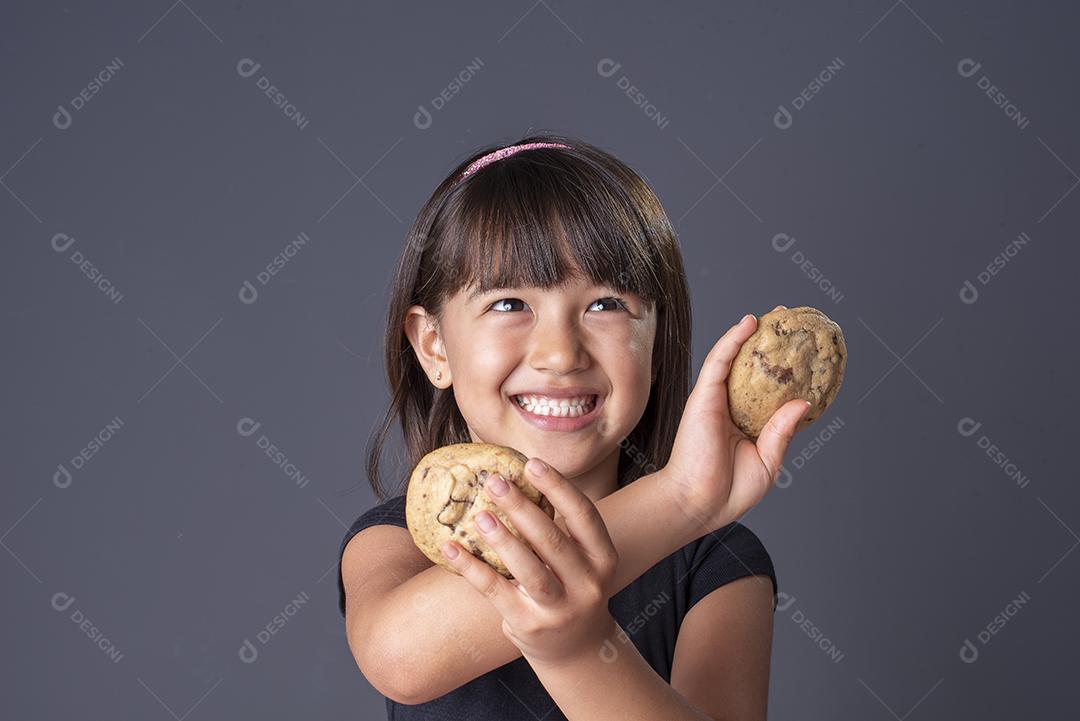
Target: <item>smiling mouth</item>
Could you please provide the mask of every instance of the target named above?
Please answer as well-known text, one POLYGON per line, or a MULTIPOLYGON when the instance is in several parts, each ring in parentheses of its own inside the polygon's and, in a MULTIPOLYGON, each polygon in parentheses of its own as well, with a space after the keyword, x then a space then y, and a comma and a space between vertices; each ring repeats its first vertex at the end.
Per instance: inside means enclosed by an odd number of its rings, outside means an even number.
POLYGON ((594 394, 577 398, 565 399, 559 399, 547 398, 530 395, 513 396, 511 400, 516 403, 528 413, 538 416, 572 418, 587 415, 596 407, 598 396, 594 394))

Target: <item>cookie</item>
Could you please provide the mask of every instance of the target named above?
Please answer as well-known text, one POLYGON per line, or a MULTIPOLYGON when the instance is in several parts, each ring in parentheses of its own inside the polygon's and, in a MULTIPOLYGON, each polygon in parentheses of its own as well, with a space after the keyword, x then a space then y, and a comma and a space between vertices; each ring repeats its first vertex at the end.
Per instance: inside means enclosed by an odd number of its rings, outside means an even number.
POLYGON ((512 448, 487 443, 462 443, 443 446, 425 455, 412 472, 406 493, 406 524, 415 544, 431 561, 454 573, 459 573, 443 555, 439 546, 449 540, 453 539, 507 578, 514 578, 475 526, 475 517, 480 511, 487 510, 494 514, 513 535, 529 545, 483 488, 487 477, 498 474, 515 485, 550 517, 554 518, 554 507, 525 477, 524 467, 528 458, 512 448))
POLYGON ((759 318, 757 330, 743 343, 732 364, 728 380, 729 412, 734 423, 751 439, 756 439, 772 414, 785 403, 795 399, 811 401, 811 409, 795 428, 797 433, 822 415, 836 396, 844 375, 847 351, 841 328, 822 312, 812 307, 803 306, 788 309, 784 308, 769 312, 759 318))

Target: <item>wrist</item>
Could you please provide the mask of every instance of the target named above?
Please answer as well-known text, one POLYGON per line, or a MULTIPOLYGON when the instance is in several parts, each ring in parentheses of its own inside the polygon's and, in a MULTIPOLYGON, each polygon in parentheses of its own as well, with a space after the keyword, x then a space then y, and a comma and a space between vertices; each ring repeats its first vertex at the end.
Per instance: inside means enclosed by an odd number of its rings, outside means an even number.
POLYGON ((697 533, 688 540, 692 540, 726 525, 731 521, 726 520, 729 514, 725 513, 724 505, 715 498, 703 494, 693 486, 687 474, 669 465, 658 471, 658 487, 662 487, 671 507, 679 509, 682 518, 681 523, 697 533))
POLYGON ((604 612, 596 623, 590 625, 595 632, 579 642, 572 651, 556 656, 546 657, 537 656, 523 651, 522 655, 538 674, 548 671, 557 671, 577 668, 600 661, 609 662, 613 655, 616 655, 628 638, 610 612, 604 612))

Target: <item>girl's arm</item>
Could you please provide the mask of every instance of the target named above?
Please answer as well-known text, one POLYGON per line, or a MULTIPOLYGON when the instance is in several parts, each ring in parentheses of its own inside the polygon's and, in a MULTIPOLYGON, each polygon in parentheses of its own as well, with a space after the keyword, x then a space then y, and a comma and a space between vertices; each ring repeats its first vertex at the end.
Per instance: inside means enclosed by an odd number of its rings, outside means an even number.
POLYGON ((575 656, 552 663, 529 659, 531 666, 558 707, 569 721, 621 721, 632 718, 704 721, 716 719, 765 720, 767 713, 769 658, 772 635, 772 586, 767 577, 747 577, 731 582, 711 592, 691 609, 679 631, 670 684, 663 680, 646 661, 623 630, 612 620, 611 628, 599 647, 587 647, 575 656))
MULTIPOLYGON (((351 650, 362 672, 378 691, 400 703, 415 704, 434 699, 491 670, 522 656, 521 651, 503 634, 501 613, 463 578, 431 563, 415 546, 406 528, 381 525, 362 530, 347 544, 341 565, 346 593, 346 629, 351 650)), ((669 479, 666 468, 643 477, 595 502, 619 556, 612 588, 612 596, 667 556, 712 529, 704 517, 686 502, 681 484, 669 479)), ((567 530, 561 515, 555 523, 567 530)))
POLYGON ((604 653, 593 648, 579 656, 554 664, 530 661, 531 666, 555 703, 569 721, 622 721, 626 719, 663 719, 671 721, 712 721, 721 717, 713 717, 696 707, 658 675, 612 619, 611 628, 604 641, 604 653))

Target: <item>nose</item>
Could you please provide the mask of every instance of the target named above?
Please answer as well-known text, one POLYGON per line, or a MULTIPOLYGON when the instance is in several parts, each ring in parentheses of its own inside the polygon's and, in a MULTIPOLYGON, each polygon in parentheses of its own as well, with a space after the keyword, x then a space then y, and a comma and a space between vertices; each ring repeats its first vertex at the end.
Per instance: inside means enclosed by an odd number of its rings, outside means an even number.
POLYGON ((528 356, 530 366, 539 371, 547 371, 559 374, 570 374, 587 368, 590 363, 589 353, 583 341, 580 325, 572 319, 562 319, 551 318, 545 321, 538 322, 530 335, 529 341, 528 356))

